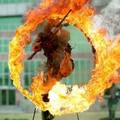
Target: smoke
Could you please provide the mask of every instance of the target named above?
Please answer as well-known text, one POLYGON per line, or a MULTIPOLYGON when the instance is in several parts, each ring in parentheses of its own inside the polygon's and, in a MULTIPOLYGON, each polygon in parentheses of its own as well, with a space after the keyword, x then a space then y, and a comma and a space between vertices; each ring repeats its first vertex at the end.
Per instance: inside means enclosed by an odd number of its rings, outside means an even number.
POLYGON ((102 1, 100 0, 98 1, 100 2, 95 2, 99 0, 96 0, 93 0, 93 3, 92 3, 96 8, 97 14, 94 18, 94 23, 96 23, 95 25, 96 27, 94 28, 98 29, 102 27, 102 28, 106 28, 108 32, 107 38, 108 36, 111 39, 117 39, 119 35, 120 38, 120 0, 108 0, 102 1))

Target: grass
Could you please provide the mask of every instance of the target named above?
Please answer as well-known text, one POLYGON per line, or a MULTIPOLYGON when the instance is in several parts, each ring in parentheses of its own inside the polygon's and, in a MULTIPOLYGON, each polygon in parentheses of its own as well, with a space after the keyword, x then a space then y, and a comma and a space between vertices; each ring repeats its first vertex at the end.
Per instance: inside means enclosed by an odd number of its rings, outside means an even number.
MULTIPOLYGON (((102 120, 102 119, 107 117, 108 115, 108 113, 106 112, 84 112, 79 114, 79 119, 82 120, 102 120)), ((11 113, 7 114, 0 114, 0 120, 32 120, 32 114, 28 113, 23 114, 21 113, 14 113, 10 114, 11 113)), ((73 115, 67 115, 59 116, 55 117, 55 120, 77 120, 77 115, 75 114, 71 114, 73 115)), ((36 120, 42 120, 41 115, 40 113, 37 113, 35 119, 36 120)), ((119 117, 120 119, 120 112, 117 112, 116 117, 118 118, 119 117)))
MULTIPOLYGON (((5 114, 0 114, 0 120, 32 120, 32 114, 28 113, 24 113, 26 114, 22 113, 24 114, 20 113, 15 113, 9 114, 11 113, 7 114, 9 113, 3 113, 5 114)), ((36 114, 35 120, 41 120, 41 114, 39 113, 40 114, 36 114)))

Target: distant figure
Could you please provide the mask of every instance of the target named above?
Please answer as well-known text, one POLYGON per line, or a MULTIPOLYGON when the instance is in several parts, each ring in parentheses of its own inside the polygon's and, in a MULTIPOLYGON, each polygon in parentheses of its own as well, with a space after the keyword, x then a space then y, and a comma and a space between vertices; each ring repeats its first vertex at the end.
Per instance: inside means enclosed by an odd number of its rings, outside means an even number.
POLYGON ((105 92, 105 97, 107 100, 108 105, 107 103, 108 107, 109 115, 109 120, 115 120, 115 112, 117 108, 117 105, 119 101, 120 97, 120 90, 114 83, 111 88, 107 89, 105 92))

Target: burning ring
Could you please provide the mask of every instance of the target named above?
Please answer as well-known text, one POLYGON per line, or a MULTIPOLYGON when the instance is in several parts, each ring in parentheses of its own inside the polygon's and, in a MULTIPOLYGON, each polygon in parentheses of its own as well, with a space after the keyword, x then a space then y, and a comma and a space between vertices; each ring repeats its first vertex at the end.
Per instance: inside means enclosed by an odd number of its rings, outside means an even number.
POLYGON ((49 110, 52 114, 57 115, 65 114, 66 113, 81 112, 86 110, 94 103, 96 99, 99 94, 103 93, 106 88, 109 88, 119 75, 115 74, 117 69, 120 67, 120 40, 113 41, 107 40, 106 39, 101 33, 93 28, 94 24, 92 20, 93 17, 95 13, 94 14, 94 9, 91 8, 85 5, 87 0, 75 0, 77 1, 65 0, 67 1, 59 0, 57 2, 53 0, 46 0, 46 2, 41 3, 39 6, 32 10, 28 13, 26 22, 17 29, 15 35, 10 43, 9 48, 9 66, 11 78, 13 81, 14 86, 26 97, 31 101, 39 108, 42 110, 49 110), (50 101, 46 103, 42 100, 41 93, 41 89, 39 86, 39 80, 34 80, 34 84, 33 86, 32 93, 22 87, 21 81, 21 75, 23 70, 23 66, 25 55, 24 49, 30 42, 30 33, 34 31, 38 25, 44 21, 46 19, 51 19, 62 18, 64 15, 71 8, 72 12, 66 20, 69 23, 76 26, 78 28, 89 38, 89 41, 95 49, 96 51, 95 55, 96 59, 95 63, 96 61, 95 69, 93 70, 91 79, 87 84, 80 87, 76 85, 74 86, 69 94, 67 94, 67 86, 63 84, 57 83, 52 89, 49 93, 49 97, 50 101))

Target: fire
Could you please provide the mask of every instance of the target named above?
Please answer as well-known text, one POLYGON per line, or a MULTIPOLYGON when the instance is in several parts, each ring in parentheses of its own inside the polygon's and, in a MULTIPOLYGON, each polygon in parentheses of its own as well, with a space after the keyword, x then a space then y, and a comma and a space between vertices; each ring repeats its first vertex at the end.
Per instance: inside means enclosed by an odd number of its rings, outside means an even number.
MULTIPOLYGON (((57 115, 65 114, 69 113, 78 112, 82 112, 88 109, 95 101, 98 95, 103 93, 105 89, 109 88, 114 82, 119 82, 119 76, 116 71, 120 66, 120 39, 113 41, 107 40, 104 35, 99 29, 95 31, 93 27, 94 25, 92 19, 95 14, 94 9, 88 6, 88 0, 44 0, 39 6, 32 10, 27 14, 27 18, 26 22, 17 29, 14 37, 10 43, 9 48, 9 66, 10 70, 11 78, 15 87, 25 96, 31 101, 39 108, 42 110, 49 110, 52 114, 57 115), (61 19, 70 9, 72 10, 71 14, 67 17, 66 21, 80 29, 89 39, 89 41, 94 47, 96 51, 96 62, 95 69, 93 70, 91 79, 87 84, 80 87, 76 85, 72 87, 68 86, 58 83, 58 79, 52 77, 50 73, 49 74, 50 81, 47 85, 43 85, 41 82, 45 74, 41 72, 38 76, 33 77, 33 81, 31 87, 31 92, 23 88, 20 80, 20 76, 23 70, 23 65, 25 57, 25 53, 24 49, 31 41, 30 37, 30 33, 34 31, 38 25, 42 23, 46 19, 57 19, 57 18, 61 19), (49 97, 50 101, 45 103, 42 99, 42 93, 47 92, 49 91, 49 97)), ((62 65, 63 72, 65 69, 62 65)))

